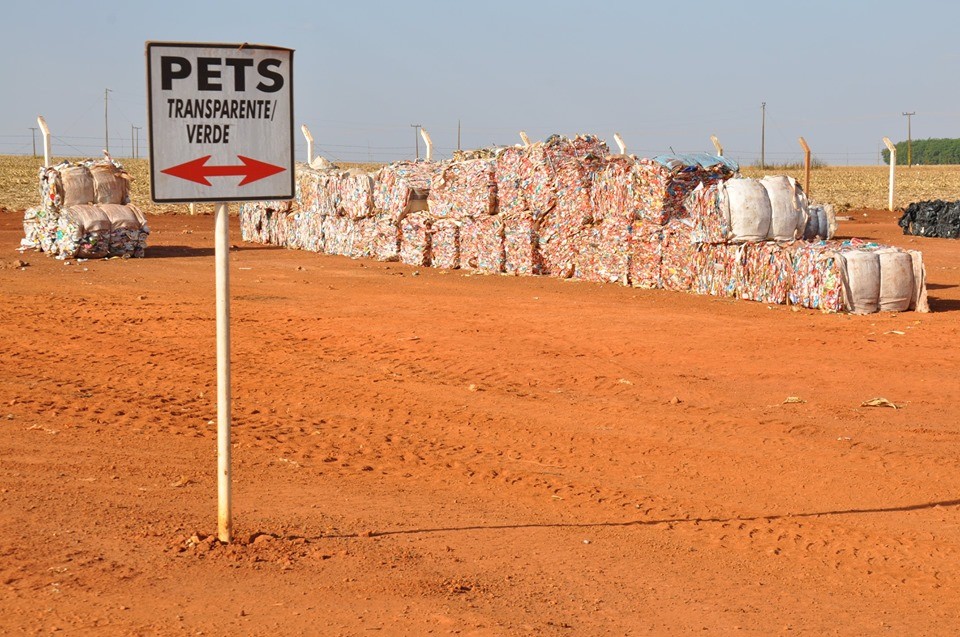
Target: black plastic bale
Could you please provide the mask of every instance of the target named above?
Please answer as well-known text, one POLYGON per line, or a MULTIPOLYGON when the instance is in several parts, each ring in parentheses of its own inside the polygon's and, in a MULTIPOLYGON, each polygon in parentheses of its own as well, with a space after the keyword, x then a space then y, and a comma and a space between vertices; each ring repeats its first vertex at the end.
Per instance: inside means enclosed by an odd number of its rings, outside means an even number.
POLYGON ((912 203, 908 206, 898 223, 903 229, 904 234, 928 237, 953 238, 960 238, 960 201, 947 202, 939 200, 912 203))

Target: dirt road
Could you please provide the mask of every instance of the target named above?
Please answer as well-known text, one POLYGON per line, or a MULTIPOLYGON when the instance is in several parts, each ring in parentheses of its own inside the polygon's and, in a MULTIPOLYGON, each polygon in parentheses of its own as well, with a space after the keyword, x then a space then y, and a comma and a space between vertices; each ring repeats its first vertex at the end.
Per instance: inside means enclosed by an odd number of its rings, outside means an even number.
POLYGON ((423 269, 242 244, 232 254, 234 402, 234 544, 221 546, 210 536, 216 532, 213 218, 153 217, 148 259, 70 262, 14 251, 21 235, 17 213, 0 213, 0 459, 0 634, 132 635, 775 635, 953 635, 960 616, 960 242, 902 237, 890 212, 857 213, 840 231, 924 250, 934 313, 848 316, 618 286, 423 269), (879 396, 901 407, 862 407, 879 396))

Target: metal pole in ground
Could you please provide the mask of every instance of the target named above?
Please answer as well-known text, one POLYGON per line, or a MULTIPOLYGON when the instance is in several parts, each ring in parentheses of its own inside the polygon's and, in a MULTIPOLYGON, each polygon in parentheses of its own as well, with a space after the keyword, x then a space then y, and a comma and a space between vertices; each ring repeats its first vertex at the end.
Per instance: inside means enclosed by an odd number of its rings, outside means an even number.
POLYGON ((229 266, 229 219, 227 203, 217 203, 215 215, 216 320, 217 348, 217 421, 218 462, 217 466, 218 488, 218 539, 222 542, 229 543, 232 539, 231 493, 231 412, 230 327, 229 266))

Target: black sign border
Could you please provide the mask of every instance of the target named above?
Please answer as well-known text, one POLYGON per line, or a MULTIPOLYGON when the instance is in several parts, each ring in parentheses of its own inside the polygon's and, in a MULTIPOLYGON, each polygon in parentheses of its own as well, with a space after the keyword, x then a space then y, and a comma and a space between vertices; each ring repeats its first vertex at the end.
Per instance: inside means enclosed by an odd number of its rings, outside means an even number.
POLYGON ((147 41, 145 50, 147 73, 147 104, 148 138, 150 153, 150 188, 151 200, 155 203, 233 202, 275 200, 291 200, 295 198, 295 166, 294 135, 295 131, 294 118, 294 58, 294 49, 278 46, 241 43, 158 42, 147 41), (151 51, 153 47, 209 48, 273 50, 289 52, 290 61, 289 77, 290 105, 290 166, 289 195, 268 197, 260 196, 243 197, 177 198, 157 199, 155 191, 155 172, 153 133, 151 51))

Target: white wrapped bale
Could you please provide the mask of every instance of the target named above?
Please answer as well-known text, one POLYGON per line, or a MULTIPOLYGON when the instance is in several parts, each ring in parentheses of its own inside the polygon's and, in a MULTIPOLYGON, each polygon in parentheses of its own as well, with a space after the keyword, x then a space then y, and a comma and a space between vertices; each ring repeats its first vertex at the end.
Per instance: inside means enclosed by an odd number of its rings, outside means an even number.
POLYGON ((128 187, 129 175, 121 168, 112 162, 103 161, 92 164, 90 170, 93 182, 95 202, 99 204, 129 204, 128 187))
POLYGON ((880 263, 880 280, 879 311, 892 311, 899 312, 908 310, 914 298, 915 286, 915 280, 913 270, 913 260, 908 253, 895 248, 882 248, 877 251, 880 263))
POLYGON ((837 227, 834 206, 827 204, 825 205, 811 205, 808 209, 809 216, 802 236, 804 240, 811 241, 820 239, 825 240, 832 239, 835 235, 837 227))
POLYGON ((139 258, 144 256, 148 236, 150 231, 143 213, 135 205, 102 204, 98 206, 110 221, 110 229, 108 237, 108 255, 113 256, 129 256, 139 258))
POLYGON ((881 284, 880 265, 880 259, 877 251, 855 250, 841 252, 843 266, 843 288, 845 305, 850 312, 856 314, 868 314, 877 312, 879 308, 881 284))
POLYGON ((770 232, 772 214, 770 201, 767 191, 759 181, 754 179, 745 178, 731 180, 718 184, 719 206, 729 228, 729 241, 734 242, 752 242, 765 240, 770 232))
POLYGON ((66 165, 58 168, 63 191, 63 207, 67 208, 72 206, 96 203, 95 185, 93 176, 90 169, 85 165, 66 165))
POLYGON ((771 225, 767 238, 779 241, 790 241, 803 236, 807 224, 808 212, 808 203, 805 195, 796 180, 787 176, 767 176, 761 179, 761 183, 767 192, 771 208, 771 225))
POLYGON ((110 220, 100 207, 93 205, 75 205, 64 209, 60 214, 58 225, 56 248, 57 258, 101 258, 109 255, 109 238, 111 227, 110 220))
POLYGON ((907 252, 911 257, 913 266, 914 280, 914 294, 909 309, 919 312, 926 313, 930 311, 927 293, 925 264, 924 266, 921 251, 911 250, 907 252))

